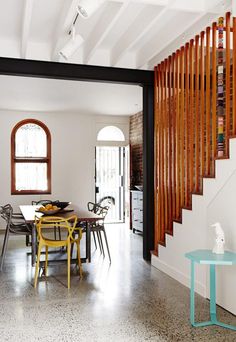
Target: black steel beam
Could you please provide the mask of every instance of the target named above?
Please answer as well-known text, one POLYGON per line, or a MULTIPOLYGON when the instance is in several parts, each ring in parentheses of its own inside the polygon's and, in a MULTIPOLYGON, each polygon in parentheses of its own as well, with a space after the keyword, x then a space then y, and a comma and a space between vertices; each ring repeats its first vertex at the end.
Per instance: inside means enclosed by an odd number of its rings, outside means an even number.
POLYGON ((106 82, 121 84, 139 85, 143 87, 143 166, 144 170, 143 199, 143 253, 144 260, 150 260, 150 252, 154 246, 154 87, 154 72, 152 71, 119 68, 83 65, 43 61, 29 60, 0 57, 0 75, 7 75, 27 77, 47 78, 79 81, 106 82))
POLYGON ((154 85, 143 86, 143 179, 143 245, 143 258, 146 260, 151 260, 151 252, 154 248, 154 85))
POLYGON ((8 75, 29 77, 48 78, 80 81, 103 82, 108 82, 122 84, 141 85, 139 86, 153 84, 154 76, 153 71, 120 68, 86 65, 75 64, 44 61, 40 61, 20 59, 0 57, 0 74, 4 75, 8 75))

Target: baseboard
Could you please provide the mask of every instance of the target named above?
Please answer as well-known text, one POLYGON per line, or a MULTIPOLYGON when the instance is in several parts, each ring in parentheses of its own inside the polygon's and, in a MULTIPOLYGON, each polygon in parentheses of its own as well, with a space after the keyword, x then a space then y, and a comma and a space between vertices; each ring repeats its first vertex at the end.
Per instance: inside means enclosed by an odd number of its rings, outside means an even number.
MULTIPOLYGON (((185 286, 189 288, 190 286, 190 277, 186 275, 178 270, 167 264, 154 255, 152 255, 151 260, 151 265, 170 276, 171 277, 179 282, 185 286)), ((200 295, 206 298, 207 296, 206 286, 205 286, 201 283, 196 281, 195 284, 195 291, 200 295)))

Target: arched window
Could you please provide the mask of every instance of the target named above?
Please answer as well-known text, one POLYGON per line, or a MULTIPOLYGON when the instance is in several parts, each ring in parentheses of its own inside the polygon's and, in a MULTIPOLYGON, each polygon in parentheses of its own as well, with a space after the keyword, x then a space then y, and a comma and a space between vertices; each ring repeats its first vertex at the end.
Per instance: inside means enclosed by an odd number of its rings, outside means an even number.
POLYGON ((49 129, 40 121, 33 119, 28 119, 20 122, 13 128, 11 136, 11 194, 32 194, 51 193, 51 137, 49 129))
POLYGON ((114 126, 107 126, 103 128, 98 132, 97 139, 99 141, 125 141, 125 138, 123 132, 118 127, 114 126))

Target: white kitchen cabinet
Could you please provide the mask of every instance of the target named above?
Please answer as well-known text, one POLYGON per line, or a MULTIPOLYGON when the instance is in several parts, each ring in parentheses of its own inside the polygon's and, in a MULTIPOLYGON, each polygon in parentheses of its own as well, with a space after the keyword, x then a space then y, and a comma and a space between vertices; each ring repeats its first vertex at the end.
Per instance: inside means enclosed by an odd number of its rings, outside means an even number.
POLYGON ((131 193, 131 204, 132 224, 132 229, 135 234, 136 231, 140 232, 143 232, 143 193, 142 191, 138 191, 132 190, 131 193))

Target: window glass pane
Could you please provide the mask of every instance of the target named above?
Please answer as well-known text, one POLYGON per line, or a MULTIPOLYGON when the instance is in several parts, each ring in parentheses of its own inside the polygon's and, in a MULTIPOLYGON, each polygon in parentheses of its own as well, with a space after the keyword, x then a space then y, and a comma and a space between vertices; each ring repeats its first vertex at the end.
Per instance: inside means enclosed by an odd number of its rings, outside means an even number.
POLYGON ((97 140, 100 141, 125 141, 125 138, 123 133, 118 127, 114 126, 107 126, 103 128, 102 128, 99 132, 97 136, 97 140))
POLYGON ((15 166, 16 188, 16 190, 40 190, 44 191, 47 190, 47 163, 16 163, 15 166))
POLYGON ((20 127, 17 131, 15 137, 15 156, 18 157, 46 157, 47 155, 47 137, 45 131, 39 125, 31 123, 29 123, 20 127))

